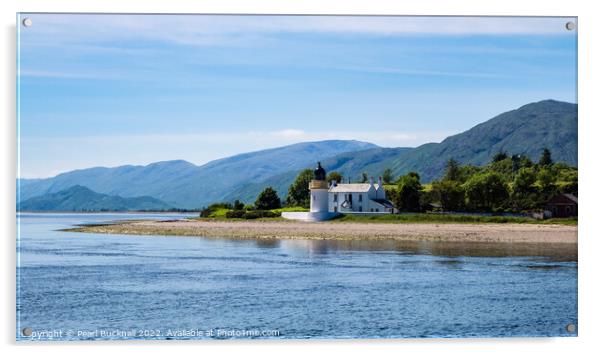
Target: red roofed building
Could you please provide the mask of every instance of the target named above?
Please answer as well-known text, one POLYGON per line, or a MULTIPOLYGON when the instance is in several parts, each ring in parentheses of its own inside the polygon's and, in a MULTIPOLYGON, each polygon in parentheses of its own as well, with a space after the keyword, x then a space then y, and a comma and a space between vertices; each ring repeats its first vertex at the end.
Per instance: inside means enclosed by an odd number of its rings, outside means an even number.
POLYGON ((571 194, 559 194, 548 201, 545 206, 545 209, 552 213, 552 217, 576 217, 578 214, 578 201, 577 197, 571 194))

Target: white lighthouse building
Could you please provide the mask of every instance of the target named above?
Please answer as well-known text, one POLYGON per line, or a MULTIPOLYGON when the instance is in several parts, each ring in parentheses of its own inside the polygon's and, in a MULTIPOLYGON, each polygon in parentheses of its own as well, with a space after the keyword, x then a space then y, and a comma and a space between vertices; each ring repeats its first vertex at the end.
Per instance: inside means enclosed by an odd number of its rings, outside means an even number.
POLYGON ((337 184, 334 180, 329 183, 326 180, 326 172, 319 162, 314 171, 314 177, 310 182, 308 187, 310 192, 310 212, 283 212, 282 217, 289 219, 308 221, 322 221, 330 219, 342 213, 358 214, 391 213, 397 212, 391 201, 387 200, 382 178, 379 178, 378 183, 375 183, 372 177, 369 183, 359 183, 337 184))
POLYGON ((290 219, 305 221, 322 221, 330 219, 340 214, 338 213, 329 211, 329 190, 330 186, 326 180, 326 172, 318 161, 318 165, 314 171, 314 178, 309 183, 308 187, 310 191, 310 212, 283 212, 282 217, 290 219))
POLYGON ((326 180, 326 172, 318 161, 318 165, 314 171, 314 179, 309 183, 310 197, 310 212, 317 213, 329 212, 328 204, 329 198, 328 199, 329 186, 326 180))

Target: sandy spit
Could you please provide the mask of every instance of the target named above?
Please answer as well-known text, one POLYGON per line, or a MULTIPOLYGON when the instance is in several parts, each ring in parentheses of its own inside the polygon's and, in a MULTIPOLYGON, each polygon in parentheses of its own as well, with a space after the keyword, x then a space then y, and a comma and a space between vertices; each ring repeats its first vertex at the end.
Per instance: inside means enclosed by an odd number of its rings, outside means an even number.
POLYGON ((175 221, 130 221, 107 225, 92 225, 63 230, 76 232, 143 235, 162 235, 267 239, 291 239, 378 240, 383 239, 417 241, 498 242, 553 243, 577 244, 577 226, 532 224, 472 224, 380 223, 352 223, 330 222, 314 223, 283 221, 206 221, 184 219, 175 221))

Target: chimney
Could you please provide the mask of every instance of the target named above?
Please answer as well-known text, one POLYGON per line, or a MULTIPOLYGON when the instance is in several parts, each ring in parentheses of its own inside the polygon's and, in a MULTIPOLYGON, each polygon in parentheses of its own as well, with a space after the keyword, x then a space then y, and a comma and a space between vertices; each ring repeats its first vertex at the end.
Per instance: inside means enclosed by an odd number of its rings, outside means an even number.
POLYGON ((331 182, 331 187, 335 187, 337 184, 336 180, 334 179, 332 179, 331 182))
POLYGON ((378 181, 378 185, 380 190, 383 186, 383 181, 382 176, 379 176, 378 181))
POLYGON ((374 185, 374 179, 371 175, 370 180, 370 185, 374 185))

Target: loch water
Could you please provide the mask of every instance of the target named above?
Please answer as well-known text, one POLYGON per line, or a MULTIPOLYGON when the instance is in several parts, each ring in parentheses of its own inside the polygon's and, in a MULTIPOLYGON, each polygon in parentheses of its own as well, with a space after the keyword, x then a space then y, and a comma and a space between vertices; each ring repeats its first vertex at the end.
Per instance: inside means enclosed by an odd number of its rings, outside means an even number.
POLYGON ((19 214, 17 222, 17 340, 214 339, 355 338, 577 336, 577 251, 574 245, 503 244, 372 241, 272 240, 241 240, 218 238, 90 234, 58 231, 78 224, 107 222, 126 219, 171 219, 183 217, 177 214, 19 214), (575 325, 573 332, 566 329, 569 324, 575 325))

